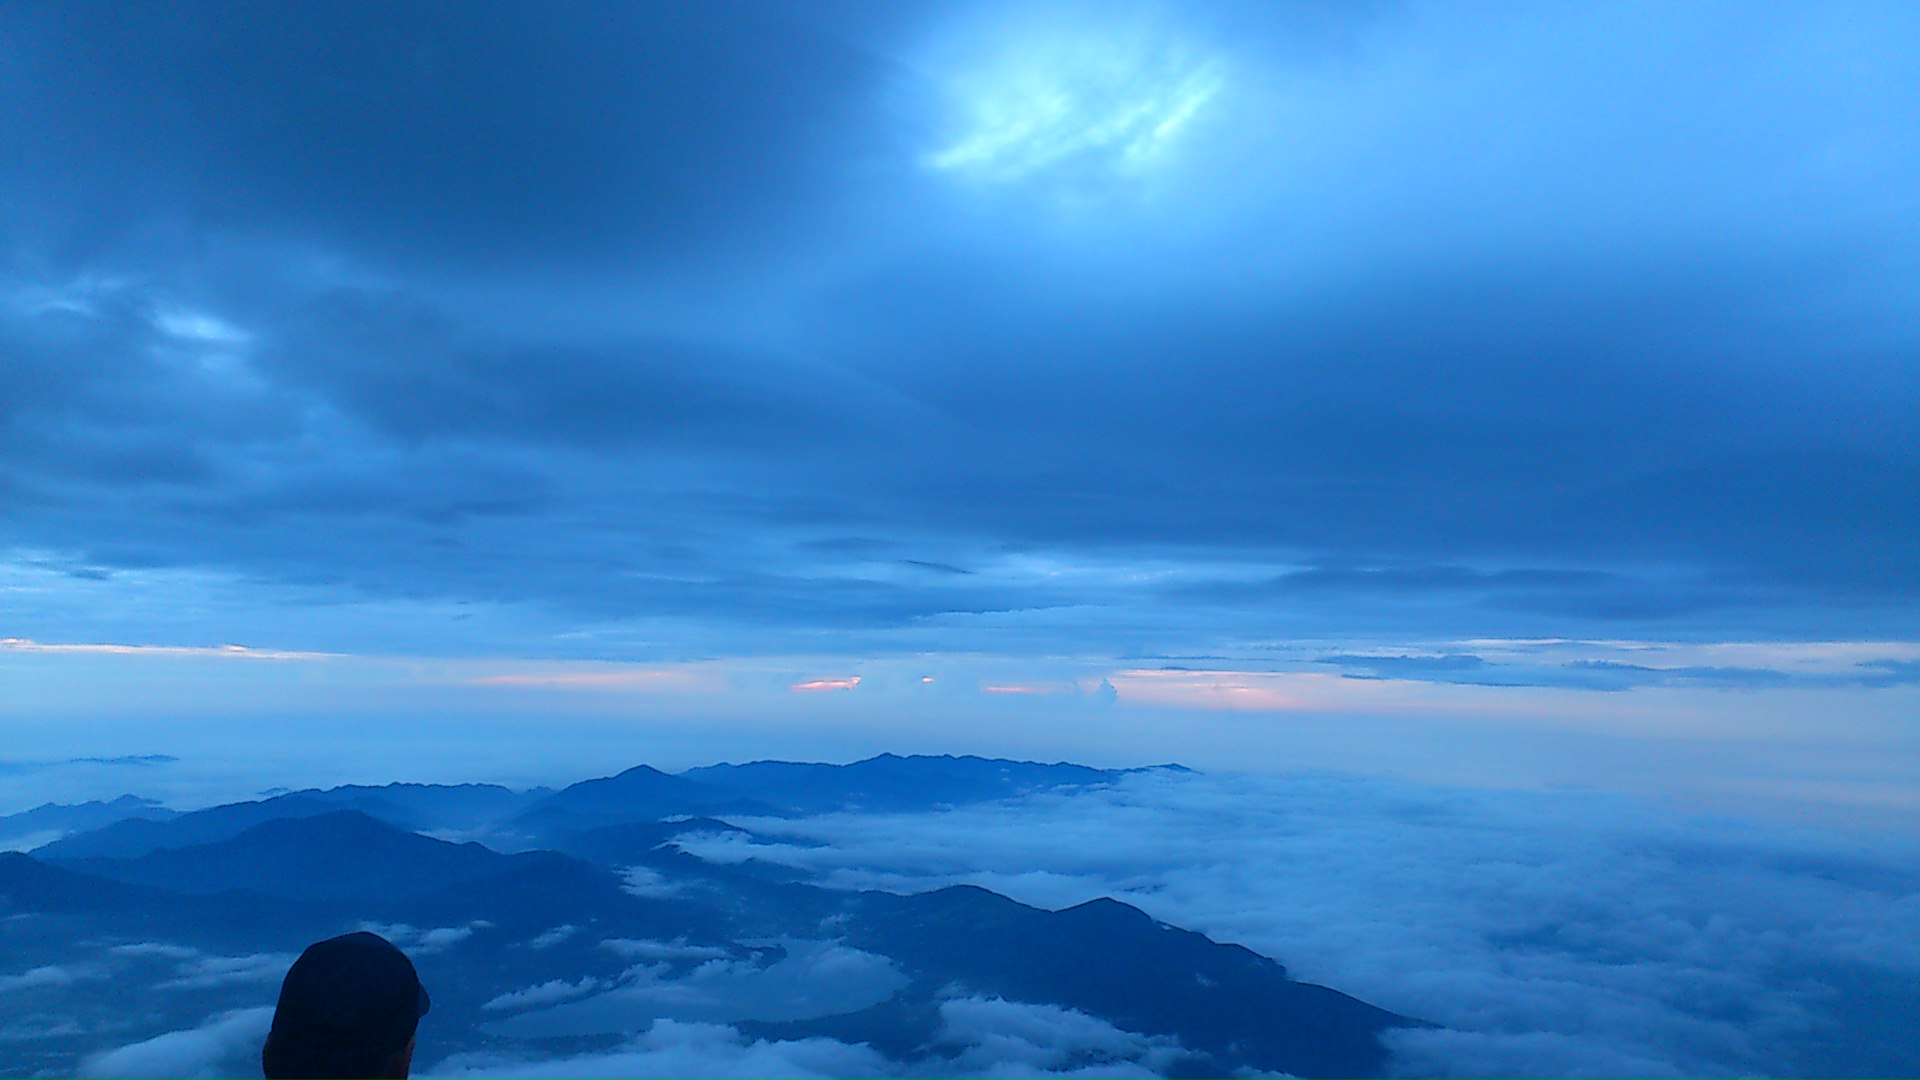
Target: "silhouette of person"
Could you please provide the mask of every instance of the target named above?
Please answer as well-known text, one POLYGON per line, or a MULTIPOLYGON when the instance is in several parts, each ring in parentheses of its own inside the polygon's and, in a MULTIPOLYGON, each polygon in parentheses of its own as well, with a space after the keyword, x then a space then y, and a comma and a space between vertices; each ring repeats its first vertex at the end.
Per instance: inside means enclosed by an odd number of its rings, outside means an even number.
POLYGON ((418 1022, 429 1010, 430 1000, 410 960, 384 937, 362 930, 309 945, 284 978, 271 1028, 262 1050, 262 1069, 267 1080, 318 1080, 336 1078, 405 1080, 409 1075, 418 1022))

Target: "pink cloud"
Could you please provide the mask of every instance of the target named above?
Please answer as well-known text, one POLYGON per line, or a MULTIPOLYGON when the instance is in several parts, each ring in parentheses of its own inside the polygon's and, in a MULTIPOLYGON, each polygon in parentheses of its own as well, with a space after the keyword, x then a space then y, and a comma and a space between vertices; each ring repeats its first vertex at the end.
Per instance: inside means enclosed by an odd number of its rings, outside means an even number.
POLYGON ((836 691, 849 691, 855 689, 862 681, 860 675, 836 679, 820 679, 793 683, 789 687, 790 692, 805 693, 836 691))
POLYGON ((1286 712, 1335 707, 1338 697, 1337 677, 1308 673, 1284 673, 1219 670, 1205 671, 1136 669, 1115 673, 1110 679, 1121 701, 1136 704, 1217 710, 1286 712))

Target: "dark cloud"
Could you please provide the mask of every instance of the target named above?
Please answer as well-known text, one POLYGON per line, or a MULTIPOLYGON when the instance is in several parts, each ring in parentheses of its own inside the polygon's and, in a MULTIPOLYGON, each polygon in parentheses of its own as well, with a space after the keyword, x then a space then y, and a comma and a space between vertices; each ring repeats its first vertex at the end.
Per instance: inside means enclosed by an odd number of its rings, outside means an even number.
POLYGON ((1391 654, 1335 654, 1316 658, 1315 662, 1338 667, 1347 679, 1407 679, 1426 682, 1499 687, 1553 687, 1613 691, 1659 686, 1700 687, 1755 690, 1774 688, 1881 688, 1920 684, 1920 662, 1885 659, 1856 662, 1839 671, 1796 671, 1782 668, 1690 665, 1656 666, 1601 659, 1581 659, 1562 662, 1531 660, 1496 663, 1474 654, 1452 653, 1433 655, 1391 654))
POLYGON ((414 265, 555 255, 600 263, 624 260, 638 251, 679 253, 744 234, 778 232, 834 181, 835 159, 850 145, 845 113, 884 71, 877 63, 770 6, 615 10, 574 3, 534 12, 493 5, 460 12, 430 3, 398 4, 377 16, 316 3, 267 12, 244 4, 204 1, 163 13, 96 3, 15 11, 7 83, 15 151, 31 168, 10 170, 15 232, 56 249, 111 250, 156 223, 193 230, 234 230, 337 242, 414 265))
POLYGON ((252 584, 227 610, 271 611, 299 588, 352 604, 405 600, 533 604, 563 625, 665 615, 738 627, 737 650, 772 648, 765 627, 884 633, 983 612, 1082 610, 1081 627, 1166 626, 1147 651, 1193 651, 1247 635, 1893 637, 1920 631, 1920 391, 1909 375, 1915 219, 1899 178, 1916 157, 1901 14, 1699 14, 1654 25, 1577 13, 1439 18, 1421 7, 1278 14, 1227 4, 1174 17, 893 7, 506 8, 403 4, 380 11, 203 3, 160 11, 95 4, 8 8, 0 74, 18 168, 4 170, 0 296, 0 546, 105 572, 136 567, 209 572, 252 584), (1122 68, 1147 39, 1217 60, 1224 90, 1157 172, 1106 161, 1097 139, 1012 179, 961 175, 929 163, 962 124, 995 122, 993 87, 1028 85, 1086 57, 1019 64, 1069 29, 1122 68))

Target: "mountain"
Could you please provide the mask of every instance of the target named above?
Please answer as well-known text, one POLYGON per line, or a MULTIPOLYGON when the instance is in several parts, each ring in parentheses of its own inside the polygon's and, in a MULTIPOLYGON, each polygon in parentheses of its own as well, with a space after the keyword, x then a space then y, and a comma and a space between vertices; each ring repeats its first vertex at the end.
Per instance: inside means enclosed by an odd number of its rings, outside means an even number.
POLYGON ((1128 1031, 1177 1036, 1187 1048, 1207 1053, 1224 1070, 1280 1070, 1297 1076, 1372 1075, 1386 1063, 1380 1032, 1417 1023, 1319 985, 1292 981, 1280 963, 1237 945, 1217 943, 1200 934, 1159 923, 1138 909, 1107 897, 1055 912, 1033 908, 978 887, 956 886, 913 896, 863 892, 851 906, 846 938, 851 944, 898 959, 921 984, 962 986, 967 993, 1062 1005, 1096 1015, 1128 1031))
POLYGON ((189 895, 207 895, 239 890, 287 900, 330 901, 401 897, 423 893, 498 873, 520 857, 500 854, 475 843, 455 844, 405 832, 360 812, 348 810, 266 821, 226 840, 191 847, 159 849, 131 859, 93 858, 60 860, 63 866, 120 882, 147 885, 189 895))
POLYGON ((552 849, 589 862, 612 866, 621 866, 646 862, 665 844, 675 837, 692 832, 731 834, 749 838, 751 833, 715 818, 676 816, 664 820, 612 825, 562 834, 553 838, 550 844, 552 849))
POLYGON ((150 890, 47 864, 21 853, 0 851, 0 920, 19 914, 61 914, 77 912, 124 912, 152 904, 158 897, 150 890))
MULTIPOLYGON (((409 951, 436 998, 427 1040, 436 1059, 463 1052, 515 1055, 521 1060, 619 1045, 659 1017, 731 1024, 748 1037, 866 1043, 919 1073, 940 1073, 949 1003, 966 998, 1075 1011, 1131 1033, 1179 1041, 1154 1067, 1181 1076, 1283 1071, 1300 1076, 1376 1074, 1387 1066, 1381 1033, 1416 1023, 1322 986, 1294 981, 1276 960, 1166 924, 1111 898, 1051 912, 969 885, 910 895, 822 888, 796 869, 757 861, 707 863, 670 842, 686 832, 751 833, 720 818, 689 816, 689 805, 778 807, 787 812, 838 806, 914 808, 1111 781, 1119 773, 1068 765, 886 755, 844 766, 764 762, 673 776, 643 767, 519 801, 504 789, 406 785, 315 790, 153 821, 124 820, 45 849, 124 850, 132 856, 0 857, 0 990, 42 1025, 0 1041, 0 1074, 71 1074, 88 1053, 204 1023, 206 1017, 256 1005, 304 943, 370 925, 409 951), (549 832, 555 849, 514 853, 422 836, 346 804, 474 827, 488 814, 512 813, 505 826, 549 832)), ((1094 1052, 1063 1067, 1115 1065, 1094 1052)))
POLYGON ((723 813, 772 814, 775 808, 729 789, 662 772, 641 764, 613 776, 579 782, 544 798, 500 828, 500 842, 530 844, 564 833, 575 833, 603 826, 653 821, 667 816, 723 813))
POLYGON ((46 804, 21 812, 0 817, 0 845, 40 846, 70 834, 98 829, 124 819, 164 820, 178 813, 150 799, 124 795, 110 801, 93 801, 77 804, 46 804))
POLYGON ((44 860, 69 860, 94 857, 124 859, 140 857, 159 850, 189 847, 230 839, 248 829, 268 821, 329 813, 337 809, 334 805, 300 795, 285 795, 265 800, 220 805, 161 820, 133 819, 121 820, 95 830, 69 836, 34 849, 33 855, 44 860))
POLYGON ((806 814, 840 810, 913 811, 1020 796, 1054 789, 1111 783, 1132 770, 1104 770, 1068 763, 1041 763, 963 756, 903 756, 886 754, 845 765, 772 761, 717 765, 688 770, 678 776, 780 807, 788 812, 806 814))

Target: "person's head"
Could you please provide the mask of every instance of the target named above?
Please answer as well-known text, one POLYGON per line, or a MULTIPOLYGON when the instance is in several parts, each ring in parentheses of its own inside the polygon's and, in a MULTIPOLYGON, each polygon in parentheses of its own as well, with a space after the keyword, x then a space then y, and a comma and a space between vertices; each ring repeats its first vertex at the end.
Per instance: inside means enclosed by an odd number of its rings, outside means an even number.
POLYGON ((428 1012, 429 998, 410 960, 386 939, 370 932, 356 932, 314 943, 294 962, 283 983, 271 1028, 262 1051, 262 1068, 268 1080, 335 1078, 407 1078, 418 1020, 428 1012))

